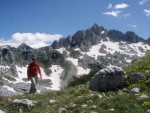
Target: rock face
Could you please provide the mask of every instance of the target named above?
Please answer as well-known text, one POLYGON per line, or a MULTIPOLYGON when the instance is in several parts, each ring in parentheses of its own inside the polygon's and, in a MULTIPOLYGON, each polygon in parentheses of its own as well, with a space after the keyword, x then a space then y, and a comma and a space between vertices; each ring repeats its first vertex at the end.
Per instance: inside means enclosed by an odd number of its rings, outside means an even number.
POLYGON ((145 42, 145 40, 138 36, 133 32, 131 31, 127 31, 125 34, 117 30, 109 30, 108 33, 108 37, 109 37, 114 40, 117 41, 126 41, 131 43, 144 42, 145 42))
POLYGON ((90 80, 89 89, 97 91, 103 91, 117 89, 115 88, 123 86, 127 84, 127 77, 124 72, 122 68, 114 66, 110 66, 106 68, 101 70, 95 74, 95 76, 90 80))
POLYGON ((99 26, 96 24, 94 24, 90 29, 84 30, 80 30, 76 32, 73 36, 69 36, 66 38, 61 39, 58 41, 54 41, 52 44, 52 48, 54 49, 58 49, 62 47, 69 48, 71 49, 79 47, 81 50, 82 51, 87 52, 92 45, 98 44, 101 39, 106 37, 107 35, 107 30, 105 29, 103 28, 105 27, 99 26))

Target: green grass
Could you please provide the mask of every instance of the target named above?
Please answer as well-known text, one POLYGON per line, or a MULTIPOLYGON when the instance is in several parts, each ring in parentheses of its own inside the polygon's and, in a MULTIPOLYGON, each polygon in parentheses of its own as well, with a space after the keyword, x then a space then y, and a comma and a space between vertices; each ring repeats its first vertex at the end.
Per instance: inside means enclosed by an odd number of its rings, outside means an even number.
POLYGON ((124 68, 125 71, 127 75, 128 75, 135 72, 139 72, 145 75, 150 76, 150 53, 147 54, 138 61, 133 63, 130 65, 124 68))
MULTIPOLYGON (((115 113, 145 113, 146 111, 149 107, 148 107, 150 100, 150 99, 145 100, 141 100, 137 99, 137 97, 128 93, 130 89, 130 87, 127 88, 127 90, 120 90, 122 91, 122 95, 119 94, 118 91, 98 92, 94 91, 90 91, 87 87, 88 84, 78 86, 69 88, 59 91, 48 92, 43 94, 31 94, 19 96, 9 97, 0 97, 0 109, 8 113, 18 113, 19 108, 22 108, 23 112, 26 113, 58 113, 58 109, 61 107, 65 108, 67 111, 67 113, 79 113, 84 111, 86 113, 90 113, 91 111, 95 111, 99 113, 110 113, 109 109, 113 108, 115 113), (33 107, 29 109, 25 106, 21 105, 14 105, 12 104, 12 100, 17 98, 18 99, 25 99, 25 98, 37 101, 38 103, 33 107), (50 104, 48 100, 53 99, 57 101, 54 105, 50 104), (104 92, 106 96, 101 99, 98 96, 98 94, 103 95, 104 92), (87 105, 83 108, 82 105, 87 105), (93 105, 97 107, 93 107, 93 106, 93 105)), ((149 92, 150 90, 147 86, 145 86, 146 88, 140 94, 145 93, 149 96, 150 96, 149 92)))
MULTIPOLYGON (((17 96, 9 97, 0 97, 0 109, 8 113, 19 113, 19 108, 23 108, 23 113, 58 113, 58 108, 62 107, 66 109, 66 113, 79 113, 83 112, 86 113, 90 113, 93 111, 100 113, 112 113, 110 112, 117 113, 146 113, 148 108, 149 110, 150 108, 150 98, 146 99, 138 99, 139 95, 145 94, 150 97, 150 86, 148 86, 144 80, 134 84, 130 84, 130 85, 122 89, 118 89, 113 91, 102 92, 92 91, 88 89, 89 82, 83 83, 87 81, 75 79, 73 83, 68 87, 60 91, 56 91, 48 92, 41 94, 30 94, 17 96), (29 109, 25 106, 21 105, 13 105, 12 102, 15 99, 27 99, 34 100, 38 102, 35 106, 29 109), (138 96, 133 95, 129 93, 130 90, 136 87, 140 88, 140 92, 138 96), (52 104, 49 103, 50 98, 56 100, 56 103, 52 105, 52 104), (101 98, 100 99, 98 95, 102 95, 103 97, 101 98), (74 83, 77 80, 77 84, 74 83), (114 108, 114 111, 110 111, 113 110, 114 108)), ((148 76, 150 76, 149 72, 148 71, 150 68, 150 54, 147 54, 145 57, 141 58, 141 60, 132 64, 129 66, 124 68, 125 71, 128 75, 134 72, 139 72, 148 76)))

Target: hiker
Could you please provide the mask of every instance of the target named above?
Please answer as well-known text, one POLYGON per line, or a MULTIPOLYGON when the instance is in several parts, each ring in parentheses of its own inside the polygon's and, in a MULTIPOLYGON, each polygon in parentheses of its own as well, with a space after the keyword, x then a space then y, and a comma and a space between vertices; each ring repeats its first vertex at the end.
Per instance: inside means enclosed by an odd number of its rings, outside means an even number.
POLYGON ((27 74, 28 80, 32 80, 31 81, 30 93, 36 93, 36 86, 37 82, 38 74, 40 75, 40 79, 42 80, 42 76, 40 66, 37 61, 36 57, 33 57, 32 59, 32 63, 29 64, 27 70, 27 74))

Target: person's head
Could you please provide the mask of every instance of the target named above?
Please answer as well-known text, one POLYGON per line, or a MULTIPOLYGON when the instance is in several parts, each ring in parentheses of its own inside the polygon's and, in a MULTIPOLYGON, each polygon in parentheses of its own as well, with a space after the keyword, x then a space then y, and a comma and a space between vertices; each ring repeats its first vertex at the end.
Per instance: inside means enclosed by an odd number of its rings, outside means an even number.
POLYGON ((33 63, 37 63, 37 58, 35 57, 33 57, 32 60, 33 63))

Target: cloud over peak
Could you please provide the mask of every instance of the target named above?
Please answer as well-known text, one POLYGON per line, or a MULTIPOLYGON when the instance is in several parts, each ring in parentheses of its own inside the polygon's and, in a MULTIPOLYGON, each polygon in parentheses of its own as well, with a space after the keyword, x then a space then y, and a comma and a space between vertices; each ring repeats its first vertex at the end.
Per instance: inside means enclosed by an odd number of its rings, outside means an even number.
POLYGON ((61 34, 55 34, 51 35, 53 34, 38 33, 32 34, 34 33, 16 33, 12 35, 11 39, 7 40, 6 40, 2 38, 0 40, 0 45, 10 45, 14 47, 17 47, 23 43, 25 43, 33 48, 37 48, 47 46, 51 44, 54 40, 58 40, 63 37, 62 36, 61 34))

